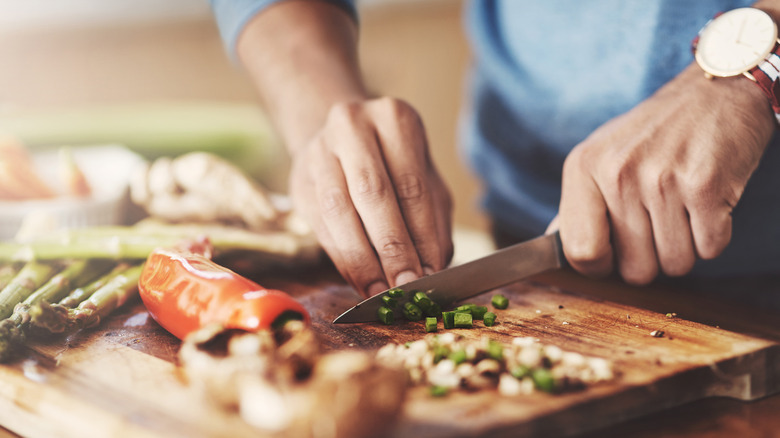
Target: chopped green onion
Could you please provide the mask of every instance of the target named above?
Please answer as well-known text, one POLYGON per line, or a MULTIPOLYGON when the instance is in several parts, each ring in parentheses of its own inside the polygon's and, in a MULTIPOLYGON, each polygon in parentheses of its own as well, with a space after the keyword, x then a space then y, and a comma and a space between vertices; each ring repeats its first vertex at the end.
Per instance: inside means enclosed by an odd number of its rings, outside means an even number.
POLYGON ((392 325, 394 321, 394 314, 393 310, 387 307, 383 306, 378 309, 377 313, 380 320, 383 324, 388 325, 392 325))
POLYGON ((467 313, 471 314, 472 310, 472 308, 476 305, 472 304, 465 304, 460 306, 459 306, 454 309, 454 312, 459 313, 467 313))
POLYGON ((428 309, 424 311, 426 315, 426 316, 438 318, 442 316, 442 312, 441 307, 438 303, 434 302, 432 302, 432 304, 429 309, 428 309))
POLYGON ((398 298, 402 298, 404 296, 404 292, 402 289, 398 288, 394 288, 389 290, 388 289, 387 293, 390 297, 398 299, 398 298))
POLYGON ((524 365, 518 365, 518 366, 511 370, 511 375, 516 378, 518 379, 522 379, 530 375, 531 371, 531 370, 528 366, 524 365))
POLYGON ((487 351, 488 357, 500 362, 503 360, 503 347, 501 343, 496 341, 491 340, 488 342, 487 351))
POLYGON ((410 302, 404 303, 403 312, 405 317, 409 320, 414 321, 418 321, 422 319, 423 315, 421 309, 417 306, 410 302))
POLYGON ((456 365, 463 363, 467 360, 467 354, 465 350, 461 349, 460 350, 454 351, 450 354, 448 358, 453 361, 456 365))
POLYGON ((469 328, 473 327, 473 322, 471 313, 454 313, 454 328, 469 328))
POLYGON ((496 318, 496 314, 492 312, 487 312, 484 314, 483 321, 485 326, 489 327, 494 325, 495 323, 496 318))
POLYGON ((449 392, 449 388, 442 386, 437 386, 435 385, 430 387, 430 392, 431 396, 436 397, 442 397, 446 396, 449 392))
POLYGON ((427 317, 425 320, 425 331, 430 333, 431 332, 436 332, 438 328, 437 323, 437 318, 433 317, 427 317))
POLYGON ((449 356, 450 354, 450 350, 449 348, 445 346, 438 345, 433 349, 434 355, 434 363, 437 363, 442 359, 449 356))
POLYGON ((423 311, 426 312, 430 309, 433 303, 426 293, 421 291, 418 291, 413 295, 412 302, 423 311))
POLYGON ((382 295, 382 300, 385 306, 391 308, 392 308, 396 307, 398 303, 396 299, 388 295, 384 295, 383 297, 382 295))
POLYGON ((551 372, 544 368, 537 368, 532 371, 531 376, 533 380, 534 384, 536 388, 546 392, 550 393, 554 392, 555 388, 555 382, 551 372))
POLYGON ((473 319, 478 320, 482 320, 484 316, 488 311, 488 308, 485 306, 476 306, 476 305, 471 308, 471 313, 473 317, 473 319))
POLYGON ((508 300, 504 295, 500 294, 495 294, 492 298, 491 302, 494 308, 499 309, 506 309, 508 306, 508 300))
POLYGON ((445 330, 446 329, 450 329, 454 328, 454 320, 455 312, 443 312, 442 314, 442 318, 445 330))

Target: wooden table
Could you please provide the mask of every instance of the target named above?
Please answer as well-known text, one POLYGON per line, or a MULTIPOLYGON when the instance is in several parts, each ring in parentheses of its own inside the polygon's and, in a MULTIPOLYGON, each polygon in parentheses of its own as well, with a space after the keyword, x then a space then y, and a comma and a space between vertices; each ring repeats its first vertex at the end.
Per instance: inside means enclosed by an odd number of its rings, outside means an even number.
MULTIPOLYGON (((722 328, 727 339, 738 339, 743 336, 776 344, 780 339, 780 327, 777 316, 767 311, 740 306, 721 300, 713 300, 711 289, 699 289, 706 292, 683 292, 680 288, 667 285, 647 288, 633 288, 616 281, 590 281, 570 272, 555 272, 536 277, 529 285, 518 284, 514 292, 528 290, 528 295, 515 296, 514 306, 523 308, 523 298, 535 308, 549 287, 563 292, 552 292, 556 306, 549 303, 553 313, 558 312, 557 299, 570 306, 560 312, 592 307, 594 318, 601 318, 601 325, 595 323, 594 328, 603 327, 604 333, 595 332, 593 338, 614 335, 614 328, 605 327, 603 309, 630 309, 635 316, 643 316, 663 323, 666 311, 680 314, 679 329, 695 330, 707 337, 710 331, 700 324, 722 328), (576 295, 568 295, 567 291, 577 291, 576 295)), ((780 396, 776 395, 751 403, 722 399, 711 399, 686 405, 625 422, 605 421, 614 425, 604 429, 592 431, 582 437, 623 436, 696 436, 702 433, 715 437, 736 436, 772 436, 780 424, 775 415, 780 404, 780 396)), ((144 309, 137 300, 121 310, 97 329, 68 339, 69 348, 75 348, 76 356, 90 349, 90 344, 121 353, 120 358, 129 360, 150 357, 156 360, 149 369, 166 370, 176 353, 178 342, 145 317, 144 309)), ((316 329, 324 335, 324 342, 332 348, 347 348, 337 343, 345 334, 353 336, 357 347, 381 343, 384 335, 380 326, 355 326, 334 328, 327 322, 344 304, 331 302, 350 298, 354 292, 344 287, 333 270, 324 267, 314 271, 262 277, 266 287, 284 289, 299 297, 312 311, 316 329)), ((50 374, 52 384, 68 388, 67 377, 81 371, 78 360, 67 356, 67 347, 53 343, 33 347, 30 353, 39 359, 50 357, 64 358, 65 375, 58 375, 59 359, 39 371, 50 374)), ((149 395, 130 400, 123 398, 132 392, 112 394, 110 388, 100 387, 97 380, 91 386, 96 393, 108 397, 109 410, 116 410, 129 402, 127 415, 139 415, 149 421, 166 423, 168 417, 151 406, 143 406, 149 395)), ((98 408, 83 403, 93 395, 82 393, 73 394, 80 413, 98 413, 98 424, 118 424, 111 415, 102 415, 98 408)), ((32 418, 37 397, 26 396, 16 402, 30 410, 18 412, 32 418)), ((543 319, 531 316, 525 323, 542 338, 543 319)), ((133 381, 138 387, 153 388, 154 382, 172 383, 158 375, 146 382, 137 380, 142 373, 133 381)), ((777 388, 777 362, 778 348, 771 349, 774 374, 770 379, 770 386, 777 388)), ((95 370, 111 361, 92 354, 90 367, 95 370)), ((776 283, 769 279, 756 282, 750 290, 757 291, 761 287, 772 289, 776 283)), ((418 328, 403 325, 396 328, 400 334, 418 333, 418 328)), ((680 339, 661 340, 651 348, 687 341, 680 339)), ((11 366, 4 374, 11 377, 19 374, 11 366)), ((34 389, 35 382, 23 382, 21 386, 34 389)), ((637 339, 644 341, 647 335, 643 330, 637 339)), ((549 321, 558 321, 560 315, 551 315, 549 321)), ((623 322, 627 330, 633 330, 634 325, 623 322)), ((563 328, 550 325, 551 330, 561 332, 563 328)), ((64 399, 62 393, 48 401, 64 399)), ((511 323, 495 333, 511 329, 511 323)), ((632 355, 639 356, 645 354, 637 349, 632 355)), ((603 338, 594 345, 604 345, 603 338)), ((570 337, 561 339, 571 344, 570 337)), ((628 374, 637 374, 630 370, 623 370, 628 374)), ((184 416, 170 421, 181 421, 184 416)), ((587 401, 587 393, 581 399, 587 401)))

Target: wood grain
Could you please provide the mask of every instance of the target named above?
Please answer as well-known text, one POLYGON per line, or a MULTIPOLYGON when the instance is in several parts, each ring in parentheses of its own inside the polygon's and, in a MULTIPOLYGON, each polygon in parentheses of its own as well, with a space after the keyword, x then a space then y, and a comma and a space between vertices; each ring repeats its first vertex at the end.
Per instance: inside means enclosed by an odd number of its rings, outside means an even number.
MULTIPOLYGON (((502 289, 511 301, 509 309, 496 311, 499 323, 495 327, 453 330, 472 339, 487 335, 507 342, 514 336, 532 336, 567 350, 610 359, 620 375, 615 381, 568 394, 503 397, 493 391, 455 395, 442 399, 431 399, 423 388, 412 391, 401 420, 390 436, 442 437, 491 435, 506 436, 573 435, 699 399, 720 395, 748 400, 780 391, 780 346, 769 329, 743 327, 751 335, 709 326, 687 317, 685 303, 678 300, 675 309, 657 309, 655 304, 639 307, 598 296, 621 292, 624 299, 634 294, 647 300, 648 289, 634 290, 618 283, 586 281, 569 273, 556 273, 502 289), (652 330, 664 330, 665 336, 658 339, 649 335, 652 330), (678 312, 678 317, 668 318, 665 312, 678 312)), ((240 422, 235 415, 217 410, 206 401, 199 400, 177 372, 174 359, 179 342, 154 323, 137 300, 101 326, 49 344, 36 344, 17 362, 0 367, 0 425, 24 436, 112 436, 135 437, 176 436, 206 437, 219 436, 257 436, 257 432, 240 422)), ((328 349, 375 349, 388 342, 402 343, 425 336, 422 324, 407 321, 388 327, 375 324, 331 325, 330 321, 360 298, 340 281, 331 270, 318 272, 286 273, 260 279, 267 287, 281 288, 296 296, 312 313, 313 325, 328 349)), ((487 305, 490 293, 472 300, 487 305)), ((700 309, 695 319, 712 318, 700 309)), ((652 300, 663 298, 663 292, 657 292, 652 300)))

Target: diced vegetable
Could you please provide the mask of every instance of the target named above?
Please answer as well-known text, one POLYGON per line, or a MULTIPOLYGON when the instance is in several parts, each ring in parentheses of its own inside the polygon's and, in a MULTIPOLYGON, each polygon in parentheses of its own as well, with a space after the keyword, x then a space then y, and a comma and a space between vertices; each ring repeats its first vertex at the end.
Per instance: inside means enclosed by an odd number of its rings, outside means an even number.
POLYGON ((477 320, 481 320, 485 317, 483 316, 488 312, 488 308, 485 306, 474 306, 471 308, 471 312, 473 319, 477 320))
POLYGON ((554 378, 549 370, 544 368, 536 368, 531 372, 531 376, 533 380, 534 384, 536 388, 546 392, 550 393, 554 392, 555 388, 555 382, 554 378))
POLYGON ((389 308, 395 308, 398 304, 396 299, 388 295, 386 295, 382 296, 383 305, 389 308))
POLYGON ((495 294, 492 298, 491 303, 495 309, 506 309, 508 306, 508 300, 504 295, 500 294, 495 294))
POLYGON ((387 295, 388 295, 393 298, 399 299, 403 297, 404 296, 404 292, 402 289, 398 288, 394 288, 387 291, 387 295))
POLYGON ((394 311, 390 308, 383 306, 378 309, 377 313, 380 320, 383 324, 388 325, 392 325, 394 322, 394 311))
POLYGON ((428 332, 436 332, 438 328, 438 323, 437 318, 433 317, 427 317, 425 320, 425 331, 428 332))
POLYGON ((485 326, 490 327, 494 325, 495 323, 496 318, 496 314, 492 312, 487 312, 484 314, 483 321, 485 326))
POLYGON ((512 369, 511 371, 511 375, 516 378, 518 379, 522 379, 525 377, 530 375, 531 371, 531 370, 528 366, 524 365, 518 365, 518 366, 512 369))
POLYGON ((501 343, 491 340, 488 342, 487 351, 488 357, 498 361, 503 361, 503 347, 501 343))
POLYGON ((441 307, 438 303, 434 302, 433 302, 431 306, 428 309, 424 311, 426 316, 438 318, 442 316, 442 311, 441 307))
POLYGON ((461 349, 454 351, 450 354, 448 358, 453 361, 456 365, 458 365, 466 361, 467 359, 467 354, 465 350, 461 349))
POLYGON ((424 312, 426 312, 432 307, 433 303, 425 292, 419 291, 413 295, 412 302, 424 312))
POLYGON ((443 312, 442 315, 443 324, 445 329, 450 329, 454 328, 454 320, 455 312, 450 311, 448 312, 443 312))
POLYGON ((430 394, 434 397, 443 397, 447 395, 449 391, 450 390, 446 387, 442 386, 431 386, 430 389, 430 394))
POLYGON ((469 328, 473 327, 473 322, 471 313, 454 313, 454 328, 469 328))
POLYGON ((403 313, 406 318, 411 321, 417 321, 422 320, 423 314, 420 308, 411 302, 404 303, 403 313))

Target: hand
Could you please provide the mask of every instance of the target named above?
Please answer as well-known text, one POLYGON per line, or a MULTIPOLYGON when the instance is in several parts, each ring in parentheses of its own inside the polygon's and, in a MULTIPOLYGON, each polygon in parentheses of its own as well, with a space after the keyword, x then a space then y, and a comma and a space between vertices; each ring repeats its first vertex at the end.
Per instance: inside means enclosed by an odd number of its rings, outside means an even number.
POLYGON ((691 66, 645 101, 627 113, 608 122, 572 150, 564 163, 561 200, 558 219, 565 255, 575 269, 589 275, 598 276, 610 273, 615 265, 628 283, 643 284, 650 282, 661 271, 670 276, 683 275, 691 270, 697 257, 709 259, 719 256, 731 239, 731 215, 774 130, 774 121, 765 97, 756 86, 743 78, 706 80, 697 66, 691 66))
POLYGON ((324 126, 293 158, 290 186, 296 209, 309 221, 326 251, 344 278, 364 295, 371 295, 444 268, 452 258, 451 223, 451 202, 449 194, 431 161, 424 129, 416 112, 408 104, 395 99, 384 98, 333 105, 324 126))

